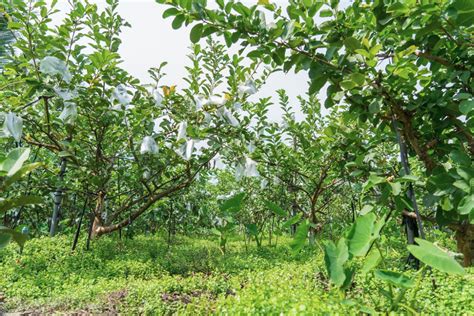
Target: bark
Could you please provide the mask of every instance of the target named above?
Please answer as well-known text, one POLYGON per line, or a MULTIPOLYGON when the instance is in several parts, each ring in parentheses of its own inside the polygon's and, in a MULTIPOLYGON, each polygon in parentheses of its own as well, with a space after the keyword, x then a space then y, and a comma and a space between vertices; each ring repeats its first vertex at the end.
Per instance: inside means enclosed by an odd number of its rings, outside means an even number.
POLYGON ((50 236, 53 237, 54 236, 56 232, 59 219, 60 210, 61 210, 63 191, 62 184, 66 170, 67 159, 64 156, 61 160, 59 179, 60 183, 58 188, 54 195, 54 207, 52 216, 51 221, 50 232, 50 236))
MULTIPOLYGON (((464 261, 464 266, 468 267, 474 265, 474 224, 463 223, 465 224, 452 224, 448 225, 449 228, 455 231, 455 237, 457 245, 457 251, 463 255, 464 261)), ((413 212, 403 211, 403 216, 406 218, 416 219, 416 214, 413 212)), ((436 224, 436 219, 428 217, 423 217, 423 221, 428 221, 436 224)))
POLYGON ((464 223, 466 224, 456 225, 456 233, 455 238, 456 236, 457 246, 458 252, 462 253, 464 258, 463 261, 465 267, 469 267, 474 265, 474 224, 464 223))
POLYGON ((147 197, 144 202, 136 211, 132 212, 128 218, 122 220, 115 224, 105 225, 102 221, 100 217, 100 212, 103 208, 103 199, 98 198, 98 203, 96 207, 95 218, 93 228, 93 236, 96 237, 116 231, 120 229, 128 226, 137 218, 144 213, 159 200, 165 197, 167 197, 177 192, 186 187, 190 184, 190 181, 187 181, 161 192, 152 195, 147 197), (99 200, 102 200, 100 203, 99 200))

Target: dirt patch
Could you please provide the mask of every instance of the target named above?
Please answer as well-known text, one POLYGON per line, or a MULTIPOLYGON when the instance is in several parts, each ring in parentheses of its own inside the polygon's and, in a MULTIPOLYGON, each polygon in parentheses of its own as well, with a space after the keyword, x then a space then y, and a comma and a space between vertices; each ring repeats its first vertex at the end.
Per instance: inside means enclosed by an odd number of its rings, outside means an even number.
POLYGON ((77 310, 68 310, 67 306, 43 307, 9 313, 6 312, 1 309, 1 300, 0 303, 0 315, 11 316, 37 316, 57 314, 72 316, 95 315, 118 315, 120 306, 124 301, 128 294, 127 290, 123 289, 118 291, 112 292, 104 296, 104 303, 97 306, 95 305, 90 305, 83 309, 77 310))
POLYGON ((121 290, 109 293, 106 297, 107 304, 101 312, 105 313, 110 315, 111 314, 115 315, 119 313, 119 309, 120 305, 124 302, 128 294, 128 292, 125 288, 121 290))

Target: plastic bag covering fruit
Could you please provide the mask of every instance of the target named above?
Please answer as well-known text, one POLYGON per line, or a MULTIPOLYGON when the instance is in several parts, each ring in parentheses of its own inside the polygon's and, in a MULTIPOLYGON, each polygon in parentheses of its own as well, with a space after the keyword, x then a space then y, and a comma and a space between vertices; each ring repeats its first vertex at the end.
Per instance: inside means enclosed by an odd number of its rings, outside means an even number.
POLYGON ((181 122, 178 127, 178 131, 177 140, 185 139, 187 135, 186 128, 187 130, 187 122, 181 122))
POLYGON ((71 90, 55 87, 54 90, 57 95, 62 99, 65 101, 68 101, 78 97, 78 95, 77 90, 71 90))
POLYGON ((163 97, 160 92, 156 89, 154 89, 152 93, 153 98, 155 102, 155 105, 160 107, 161 105, 162 107, 163 97))
POLYGON ((45 74, 52 75, 60 75, 64 81, 68 83, 72 80, 72 76, 69 71, 65 62, 53 56, 47 56, 41 60, 40 63, 40 71, 45 74))
POLYGON ((247 157, 246 159, 245 170, 244 175, 248 177, 258 177, 259 175, 259 173, 257 169, 257 163, 253 160, 251 158, 247 157))
POLYGON ((250 94, 248 95, 255 94, 257 91, 256 87, 253 81, 249 80, 244 84, 243 85, 239 85, 238 90, 239 95, 241 96, 245 94, 250 94))
POLYGON ((158 153, 158 147, 154 139, 150 136, 145 136, 142 141, 140 151, 141 154, 144 154, 149 153, 154 154, 158 153))
POLYGON ((112 94, 113 99, 118 101, 119 103, 123 105, 127 105, 131 103, 131 98, 125 86, 121 84, 114 89, 114 90, 112 94))
POLYGON ((59 117, 64 123, 73 125, 77 117, 78 112, 77 111, 77 106, 75 103, 69 102, 65 102, 63 111, 61 113, 59 117))
POLYGON ((229 110, 225 109, 224 112, 224 116, 227 122, 231 125, 235 127, 238 127, 240 125, 238 120, 235 117, 229 110))
POLYGON ((18 143, 21 139, 22 135, 23 119, 12 112, 10 112, 5 116, 4 127, 4 133, 8 136, 12 136, 18 143))

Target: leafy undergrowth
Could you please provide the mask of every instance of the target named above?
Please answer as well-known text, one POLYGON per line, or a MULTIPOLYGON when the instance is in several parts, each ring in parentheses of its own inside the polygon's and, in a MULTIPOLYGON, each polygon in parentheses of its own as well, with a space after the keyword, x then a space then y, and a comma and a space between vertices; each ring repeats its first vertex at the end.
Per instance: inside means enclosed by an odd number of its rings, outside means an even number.
MULTIPOLYGON (((330 286, 326 275, 323 256, 317 247, 304 249, 300 254, 292 254, 289 247, 290 239, 280 238, 278 246, 265 246, 259 249, 236 239, 228 243, 228 253, 223 256, 217 246, 217 241, 211 239, 178 237, 169 248, 162 237, 143 236, 121 241, 111 238, 102 238, 94 242, 92 251, 85 251, 80 249, 71 254, 69 235, 53 238, 39 238, 29 241, 21 256, 13 245, 0 252, 0 308, 7 312, 20 311, 44 313, 112 313, 135 314, 279 314, 352 313, 360 311, 386 311, 389 303, 382 293, 389 288, 370 274, 357 276, 353 285, 345 297, 330 286)), ((467 313, 474 310, 474 271, 471 267, 465 276, 448 276, 442 273, 430 272, 423 276, 418 291, 411 290, 407 292, 405 305, 416 311, 427 313, 467 313)), ((386 254, 391 270, 400 270, 403 264, 403 250, 387 249, 386 254)), ((408 275, 415 274, 409 270, 408 275)))

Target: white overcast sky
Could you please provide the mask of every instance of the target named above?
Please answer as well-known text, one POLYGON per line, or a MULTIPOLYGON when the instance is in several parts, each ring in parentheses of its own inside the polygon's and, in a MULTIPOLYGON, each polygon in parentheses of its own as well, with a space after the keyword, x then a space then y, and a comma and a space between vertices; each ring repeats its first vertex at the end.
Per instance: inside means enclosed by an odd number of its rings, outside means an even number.
MULTIPOLYGON (((123 60, 122 67, 145 83, 150 81, 147 70, 167 60, 168 64, 165 69, 167 76, 163 79, 162 84, 170 85, 177 84, 179 88, 186 85, 182 78, 185 74, 184 66, 188 64, 187 55, 189 51, 190 42, 189 37, 190 27, 173 30, 171 26, 172 19, 163 19, 162 14, 169 7, 157 3, 153 0, 121 0, 118 9, 120 15, 131 24, 131 28, 125 28, 121 36, 123 42, 120 51, 123 60)), ((275 73, 253 98, 276 96, 275 90, 285 89, 290 97, 293 106, 297 113, 297 118, 302 118, 298 111, 299 106, 296 101, 296 96, 305 94, 308 88, 308 78, 307 73, 303 72, 296 74, 291 71, 290 73, 275 73)), ((59 0, 57 6, 62 12, 55 17, 58 19, 69 10, 69 5, 66 0, 59 0)), ((272 121, 280 121, 281 112, 278 106, 274 106, 269 116, 272 121)), ((91 0, 90 2, 98 4, 100 10, 106 6, 105 0, 91 0)), ((287 1, 275 0, 271 3, 284 5, 287 1)), ((252 4, 258 0, 242 1, 247 4, 252 4)), ((212 1, 208 1, 211 7, 216 6, 212 1)), ((274 103, 278 102, 277 98, 273 98, 274 103)))

